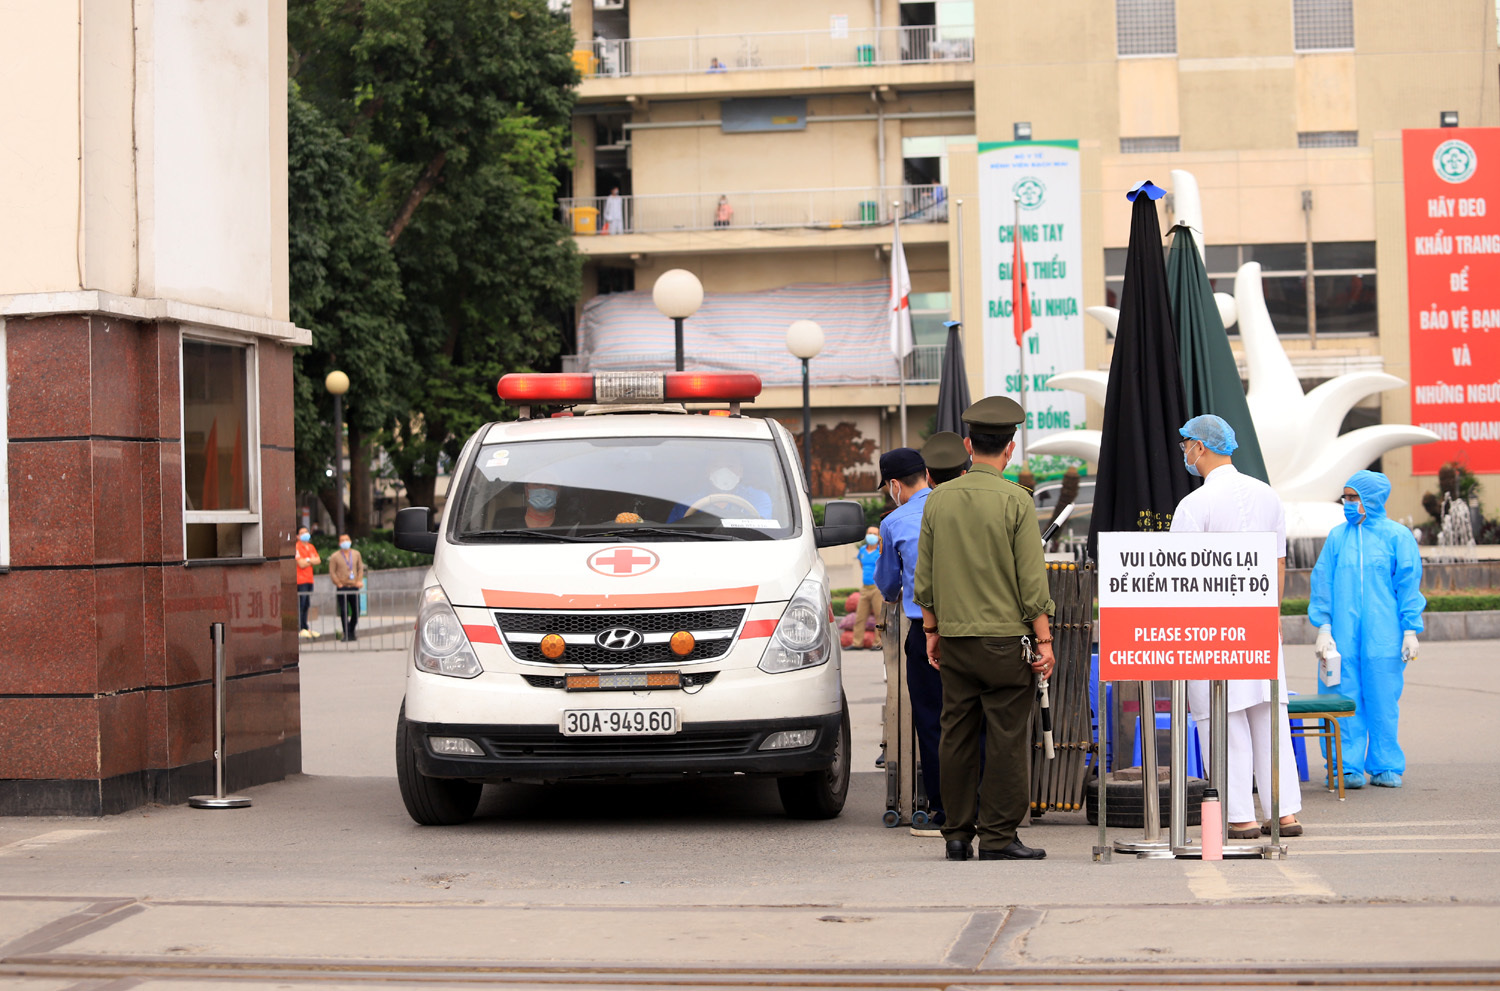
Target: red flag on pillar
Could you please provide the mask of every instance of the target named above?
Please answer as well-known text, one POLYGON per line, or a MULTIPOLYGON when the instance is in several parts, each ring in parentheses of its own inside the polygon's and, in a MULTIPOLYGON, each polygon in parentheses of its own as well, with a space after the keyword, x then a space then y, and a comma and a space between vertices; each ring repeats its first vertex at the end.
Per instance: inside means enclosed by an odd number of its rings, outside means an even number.
POLYGON ((1032 320, 1028 282, 1022 248, 1021 232, 1018 222, 1013 228, 1013 299, 1013 321, 1016 344, 1021 346, 1024 333, 1032 327, 1032 320))

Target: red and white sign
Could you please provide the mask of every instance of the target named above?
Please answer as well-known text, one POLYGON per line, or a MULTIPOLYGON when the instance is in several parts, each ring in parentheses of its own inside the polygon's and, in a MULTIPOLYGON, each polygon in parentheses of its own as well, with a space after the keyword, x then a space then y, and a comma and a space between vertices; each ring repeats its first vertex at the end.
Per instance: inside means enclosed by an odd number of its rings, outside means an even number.
POLYGON ((611 577, 633 577, 642 575, 654 569, 660 562, 657 554, 643 547, 617 546, 592 554, 587 561, 588 567, 597 573, 611 577))
POLYGON ((1413 447, 1413 471, 1419 475, 1433 475, 1446 463, 1459 460, 1475 473, 1500 472, 1500 128, 1442 128, 1403 131, 1403 140, 1412 422, 1438 434, 1440 441, 1413 447))
POLYGON ((1114 532, 1099 535, 1099 584, 1100 678, 1106 680, 1263 680, 1277 677, 1279 648, 1279 612, 1275 533, 1148 533, 1114 532))

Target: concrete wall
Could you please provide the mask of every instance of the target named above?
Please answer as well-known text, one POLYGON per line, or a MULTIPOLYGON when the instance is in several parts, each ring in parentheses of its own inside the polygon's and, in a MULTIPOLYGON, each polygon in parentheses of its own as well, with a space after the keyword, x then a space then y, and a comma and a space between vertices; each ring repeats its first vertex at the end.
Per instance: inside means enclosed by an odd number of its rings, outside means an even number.
POLYGON ((28 232, 0 243, 0 294, 96 289, 127 296, 163 298, 281 321, 288 318, 285 109, 285 1, 85 0, 79 5, 8 0, 0 5, 0 87, 22 98, 7 101, 0 114, 8 151, 0 208, 11 230, 28 232))

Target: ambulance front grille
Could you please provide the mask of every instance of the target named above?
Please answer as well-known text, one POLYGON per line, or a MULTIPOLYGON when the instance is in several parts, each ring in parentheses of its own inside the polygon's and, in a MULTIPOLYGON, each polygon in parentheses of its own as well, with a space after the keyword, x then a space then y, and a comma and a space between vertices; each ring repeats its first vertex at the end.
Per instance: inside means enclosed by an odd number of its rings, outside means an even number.
POLYGON ((640 612, 606 611, 494 611, 495 620, 509 650, 520 660, 528 662, 587 666, 650 665, 670 665, 715 659, 729 653, 747 610, 743 607, 729 608, 640 612), (604 631, 627 629, 643 635, 655 635, 656 640, 628 650, 606 649, 591 640, 604 631), (684 656, 673 653, 665 636, 681 630, 696 634, 694 649, 684 656), (554 659, 543 656, 539 641, 545 634, 557 634, 567 638, 568 643, 561 657, 554 659))

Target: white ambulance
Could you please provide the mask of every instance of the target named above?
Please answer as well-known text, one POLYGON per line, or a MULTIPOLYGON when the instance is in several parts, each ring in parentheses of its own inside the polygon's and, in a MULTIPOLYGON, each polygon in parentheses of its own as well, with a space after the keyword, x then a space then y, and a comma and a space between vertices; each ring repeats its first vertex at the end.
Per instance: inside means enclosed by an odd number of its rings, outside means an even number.
POLYGON ((843 810, 849 778, 849 715, 841 687, 839 642, 820 547, 858 541, 866 530, 861 506, 852 500, 829 503, 823 526, 815 526, 799 455, 790 433, 775 420, 740 416, 739 406, 761 392, 754 374, 629 373, 505 375, 499 396, 521 410, 520 420, 487 424, 465 443, 439 532, 432 532, 429 508, 403 509, 396 522, 397 546, 436 554, 422 593, 396 746, 398 781, 408 813, 420 824, 455 824, 472 817, 484 783, 741 775, 775 776, 787 815, 828 819, 843 810), (726 407, 688 412, 689 403, 726 407))

